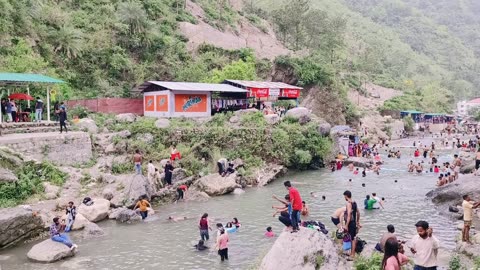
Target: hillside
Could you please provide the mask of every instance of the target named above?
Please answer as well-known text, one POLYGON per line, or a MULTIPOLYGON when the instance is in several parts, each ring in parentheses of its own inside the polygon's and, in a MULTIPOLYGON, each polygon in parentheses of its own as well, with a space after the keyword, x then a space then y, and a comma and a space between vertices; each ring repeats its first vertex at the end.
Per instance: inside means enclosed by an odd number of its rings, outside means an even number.
MULTIPOLYGON (((275 75, 279 68, 290 71, 289 82, 305 86, 310 96, 328 96, 337 109, 330 112, 333 117, 339 108, 349 123, 358 116, 355 107, 347 97, 352 88, 365 91, 362 86, 366 81, 380 86, 402 90, 405 94, 385 103, 384 107, 390 109, 414 109, 450 112, 453 100, 477 95, 480 88, 480 67, 479 20, 475 14, 480 8, 475 0, 434 1, 406 0, 296 0, 280 2, 275 0, 245 1, 237 0, 146 0, 114 1, 0 0, 0 71, 19 72, 38 72, 60 77, 69 83, 60 88, 61 98, 110 96, 129 96, 131 88, 147 79, 215 82, 227 77, 238 79, 282 79, 275 75)), ((315 106, 326 103, 315 98, 307 102, 315 106)))

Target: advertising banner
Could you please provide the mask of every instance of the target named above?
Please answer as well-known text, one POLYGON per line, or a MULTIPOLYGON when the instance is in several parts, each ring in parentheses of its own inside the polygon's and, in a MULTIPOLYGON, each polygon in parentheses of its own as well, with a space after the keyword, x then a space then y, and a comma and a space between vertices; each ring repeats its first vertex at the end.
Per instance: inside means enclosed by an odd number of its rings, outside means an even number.
POLYGON ((147 111, 155 111, 155 96, 144 96, 144 110, 147 111))
POLYGON ((168 112, 168 95, 156 95, 156 111, 159 112, 168 112))
POLYGON ((205 94, 175 94, 175 112, 189 112, 193 113, 196 112, 200 112, 202 113, 207 112, 207 95, 205 94))

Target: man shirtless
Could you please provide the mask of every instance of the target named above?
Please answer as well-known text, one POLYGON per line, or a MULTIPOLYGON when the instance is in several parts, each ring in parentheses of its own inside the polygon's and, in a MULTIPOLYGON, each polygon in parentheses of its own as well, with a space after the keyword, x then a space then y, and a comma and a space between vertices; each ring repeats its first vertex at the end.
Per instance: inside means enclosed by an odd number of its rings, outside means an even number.
POLYGON ((461 164, 461 160, 457 154, 454 155, 454 160, 452 165, 453 167, 454 174, 453 176, 453 180, 457 180, 459 175, 461 164))
POLYGON ((476 154, 475 172, 475 176, 477 176, 478 171, 480 167, 480 148, 479 148, 476 154))
POLYGON ((415 166, 416 172, 419 174, 423 172, 423 165, 422 167, 421 163, 417 163, 419 164, 415 166))
POLYGON ((343 226, 342 222, 344 214, 346 210, 346 207, 343 207, 336 209, 331 218, 332 221, 335 226, 339 229, 341 229, 343 226))
POLYGON ((133 157, 134 167, 135 165, 136 174, 142 174, 142 169, 141 164, 142 166, 143 157, 140 153, 139 149, 135 150, 135 153, 133 157))

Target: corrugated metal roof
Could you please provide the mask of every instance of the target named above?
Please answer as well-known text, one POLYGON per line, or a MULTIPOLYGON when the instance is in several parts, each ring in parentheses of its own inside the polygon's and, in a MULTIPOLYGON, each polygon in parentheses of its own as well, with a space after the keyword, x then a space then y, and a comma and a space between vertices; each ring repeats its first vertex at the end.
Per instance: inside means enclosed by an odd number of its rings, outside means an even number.
POLYGON ((480 98, 476 98, 474 99, 473 99, 467 102, 468 103, 472 104, 473 103, 477 104, 480 103, 480 98))
POLYGON ((148 81, 139 86, 138 89, 142 91, 152 84, 162 87, 169 90, 182 91, 197 91, 220 92, 237 92, 241 93, 244 92, 248 92, 248 90, 243 89, 226 84, 218 84, 202 83, 180 82, 153 81, 148 81))
POLYGON ((225 80, 224 83, 231 83, 239 85, 244 87, 255 88, 265 88, 276 89, 274 88, 283 89, 297 89, 302 90, 303 88, 297 86, 293 86, 282 82, 267 82, 253 81, 233 80, 225 80))
POLYGON ((0 73, 0 83, 64 83, 64 81, 38 74, 16 73, 0 73))

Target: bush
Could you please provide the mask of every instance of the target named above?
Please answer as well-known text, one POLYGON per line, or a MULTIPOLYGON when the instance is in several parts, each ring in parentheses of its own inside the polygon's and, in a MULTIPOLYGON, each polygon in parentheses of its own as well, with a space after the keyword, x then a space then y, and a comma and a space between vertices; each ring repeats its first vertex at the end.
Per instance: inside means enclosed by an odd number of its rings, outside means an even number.
POLYGON ((18 178, 18 181, 14 183, 4 183, 0 184, 0 207, 11 207, 21 203, 33 195, 42 195, 44 191, 43 182, 49 182, 55 185, 59 186, 63 185, 66 179, 67 175, 48 162, 44 162, 37 164, 33 162, 27 162, 15 172, 18 178))
POLYGON ((405 117, 404 116, 403 120, 405 131, 409 132, 413 132, 414 130, 415 123, 414 123, 413 119, 409 116, 405 117))
POLYGON ((241 116, 241 122, 242 126, 246 127, 257 128, 265 127, 266 125, 267 124, 263 114, 260 112, 256 112, 252 113, 248 113, 241 116))
POLYGON ((129 163, 119 163, 113 162, 112 165, 112 174, 121 174, 132 173, 134 170, 134 168, 133 164, 129 163))
POLYGON ((372 257, 366 258, 362 256, 358 257, 354 264, 355 269, 358 270, 377 270, 382 268, 381 265, 383 258, 381 254, 375 253, 371 256, 372 257))
POLYGON ((81 106, 78 105, 74 107, 73 108, 68 110, 68 115, 73 118, 74 116, 78 116, 78 118, 86 118, 90 112, 88 109, 88 108, 81 106))
POLYGON ((310 164, 312 160, 312 156, 309 151, 301 150, 295 150, 294 154, 291 159, 291 163, 296 169, 303 170, 307 169, 310 164))

